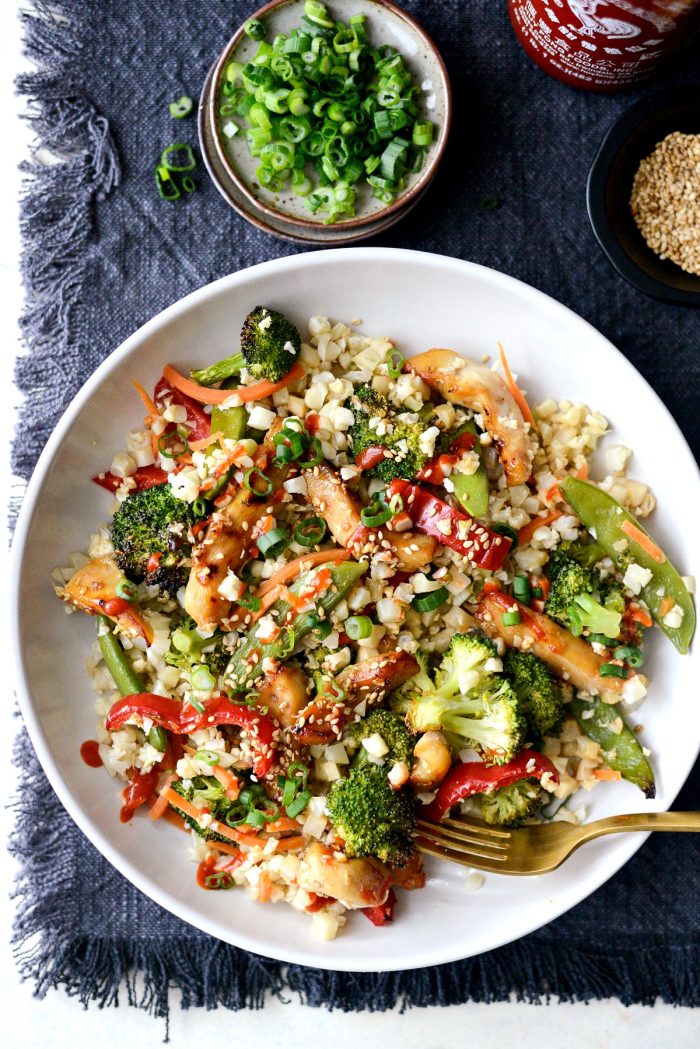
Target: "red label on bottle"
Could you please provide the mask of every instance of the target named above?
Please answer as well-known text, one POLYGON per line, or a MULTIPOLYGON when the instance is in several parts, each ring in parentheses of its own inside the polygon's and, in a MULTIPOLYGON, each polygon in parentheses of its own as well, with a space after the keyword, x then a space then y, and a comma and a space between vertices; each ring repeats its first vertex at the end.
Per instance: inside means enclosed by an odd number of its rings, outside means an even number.
POLYGON ((694 27, 693 15, 700 13, 700 0, 564 0, 509 0, 509 10, 516 34, 527 53, 543 68, 556 77, 572 85, 595 90, 612 90, 634 84, 647 76, 666 55, 685 40, 694 27))

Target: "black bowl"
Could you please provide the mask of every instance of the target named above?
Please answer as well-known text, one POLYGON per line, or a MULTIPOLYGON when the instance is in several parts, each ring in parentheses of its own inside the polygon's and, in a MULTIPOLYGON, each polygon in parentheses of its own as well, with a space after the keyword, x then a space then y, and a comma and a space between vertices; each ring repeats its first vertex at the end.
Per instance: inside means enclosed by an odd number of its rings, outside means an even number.
POLYGON ((686 272, 669 260, 661 259, 647 246, 632 217, 629 203, 633 179, 641 159, 649 155, 655 145, 673 131, 700 135, 700 86, 695 85, 663 92, 644 99, 627 109, 606 135, 592 164, 587 183, 587 206, 592 228, 602 249, 619 274, 638 290, 655 299, 673 304, 700 308, 700 277, 686 272))

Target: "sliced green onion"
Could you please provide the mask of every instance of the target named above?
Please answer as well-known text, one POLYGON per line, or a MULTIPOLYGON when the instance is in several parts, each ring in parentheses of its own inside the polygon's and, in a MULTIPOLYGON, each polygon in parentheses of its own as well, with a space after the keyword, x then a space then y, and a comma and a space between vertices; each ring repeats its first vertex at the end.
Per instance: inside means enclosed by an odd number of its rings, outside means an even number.
POLYGON ((206 516, 208 509, 206 501, 202 498, 196 498, 192 504, 193 513, 198 517, 202 517, 206 516))
POLYGON ((597 643, 607 647, 615 647, 616 641, 603 634, 588 634, 588 641, 592 643, 597 643))
POLYGON ((153 748, 162 753, 164 753, 167 746, 168 738, 166 730, 159 726, 153 726, 149 731, 147 737, 147 741, 153 748))
POLYGON ((395 493, 391 498, 388 505, 393 517, 403 512, 404 506, 403 499, 399 493, 395 493))
POLYGON ((194 754, 195 759, 211 767, 216 766, 219 762, 219 756, 214 752, 207 750, 199 750, 194 754))
POLYGON ((504 626, 515 626, 521 624, 522 620, 519 611, 516 610, 503 613, 501 618, 504 626))
POLYGON ((479 209, 483 212, 496 210, 500 205, 499 198, 494 194, 488 194, 482 198, 479 204, 479 209))
POLYGON ((178 101, 169 103, 169 111, 172 118, 181 119, 187 117, 193 111, 193 100, 188 96, 184 95, 178 101))
POLYGON ((314 454, 312 458, 307 460, 300 460, 298 463, 299 467, 304 468, 311 468, 320 464, 323 460, 323 453, 320 441, 315 437, 311 437, 310 445, 314 450, 314 454))
POLYGON ((418 595, 412 600, 412 606, 418 613, 423 613, 432 611, 442 606, 448 599, 449 593, 446 587, 440 587, 439 589, 418 595))
POLYGON ((191 685, 198 691, 208 691, 215 687, 215 680, 207 666, 203 663, 192 670, 191 677, 191 685))
POLYGON ((327 620, 319 621, 318 625, 313 628, 313 633, 322 641, 326 639, 329 636, 333 629, 332 624, 327 620))
POLYGON ((235 135, 239 134, 240 129, 238 125, 232 120, 228 120, 222 127, 222 132, 225 137, 229 139, 233 138, 235 135))
POLYGON ((194 170, 196 166, 196 159, 192 147, 184 143, 174 143, 167 147, 163 152, 161 159, 161 165, 169 171, 180 172, 184 172, 194 170))
POLYGON ((122 579, 116 587, 115 592, 116 596, 128 601, 134 601, 138 592, 134 583, 126 579, 122 579))
POLYGON ((388 372, 391 378, 396 379, 401 375, 406 361, 405 357, 396 349, 392 348, 387 353, 385 358, 388 372))
POLYGON ((625 679, 628 677, 628 672, 626 667, 618 665, 614 663, 606 663, 601 665, 599 672, 600 677, 615 677, 625 679))
POLYGON ((327 526, 325 521, 317 515, 309 518, 297 525, 294 531, 294 541, 300 545, 307 547, 313 547, 319 545, 323 540, 327 531, 327 526))
POLYGON ((181 183, 183 189, 188 193, 194 192, 196 189, 196 184, 194 180, 188 176, 184 176, 181 183))
POLYGON ((294 457, 290 446, 286 444, 281 443, 276 446, 275 461, 281 463, 288 463, 292 461, 294 457))
POLYGON ((638 646, 632 645, 620 646, 614 649, 614 655, 615 659, 624 661, 631 667, 636 669, 642 666, 643 660, 642 652, 638 646))
POLYGON ((273 492, 273 482, 264 472, 257 467, 252 467, 246 471, 243 483, 247 490, 260 497, 267 497, 273 492))
POLYGON ((259 830, 263 828, 266 821, 263 813, 256 809, 252 809, 246 814, 245 823, 259 830))
POLYGON ((531 592, 533 598, 542 600, 544 596, 543 588, 539 587, 534 587, 531 592))
POLYGON ((384 501, 377 500, 368 507, 362 509, 360 515, 362 524, 370 528, 379 527, 389 521, 393 515, 391 510, 384 501))
POLYGON ((528 577, 525 575, 515 575, 513 583, 513 593, 516 598, 523 603, 529 605, 532 594, 528 577))
POLYGON ((307 783, 310 772, 308 766, 301 762, 292 762, 288 767, 287 772, 287 776, 294 779, 302 788, 305 788, 307 783))
POLYGON ((267 532, 257 538, 256 544, 261 554, 267 558, 276 558, 286 549, 291 541, 291 537, 289 532, 286 528, 278 526, 271 529, 267 532))
POLYGON ((434 127, 433 123, 429 120, 417 120, 413 127, 412 138, 413 144, 420 147, 424 147, 430 145, 433 139, 434 127))
POLYGON ((188 695, 187 699, 191 706, 195 709, 201 714, 205 714, 205 709, 202 703, 194 697, 192 695, 188 695))
POLYGON ((286 813, 289 818, 296 818, 308 805, 312 797, 311 791, 307 790, 302 790, 294 800, 286 808, 286 813))
POLYGON ((252 39, 259 41, 264 40, 267 31, 263 20, 252 18, 246 21, 244 27, 244 33, 252 39))
POLYGON ((162 199, 170 201, 179 199, 181 195, 179 187, 171 177, 168 168, 162 165, 158 165, 155 170, 155 178, 158 192, 162 199))
POLYGON ((207 889, 216 890, 227 890, 233 888, 236 883, 230 873, 226 871, 220 871, 213 874, 207 875, 204 879, 204 883, 207 889))
POLYGON ((351 640, 360 640, 371 636, 373 629, 373 624, 371 620, 368 616, 351 616, 346 621, 343 628, 351 640))
POLYGON ((288 779, 284 781, 284 786, 282 794, 282 805, 286 810, 286 806, 290 805, 296 796, 298 788, 298 784, 292 779, 288 779))
POLYGON ((575 605, 567 606, 567 613, 569 620, 569 629, 573 636, 578 637, 582 635, 583 631, 583 622, 581 618, 579 609, 575 605))

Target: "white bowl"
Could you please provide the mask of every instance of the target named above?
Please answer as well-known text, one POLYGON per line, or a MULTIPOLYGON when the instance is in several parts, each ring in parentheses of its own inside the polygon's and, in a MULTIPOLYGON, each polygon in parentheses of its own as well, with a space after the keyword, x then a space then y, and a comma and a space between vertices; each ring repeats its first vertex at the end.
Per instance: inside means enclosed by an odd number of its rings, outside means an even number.
MULTIPOLYGON (((651 522, 652 531, 683 573, 691 573, 697 545, 694 522, 700 521, 700 487, 693 457, 667 409, 626 359, 586 322, 545 295, 496 271, 441 256, 383 248, 354 248, 299 255, 255 266, 198 290, 149 321, 104 362, 76 396, 47 444, 30 484, 17 529, 14 550, 15 652, 20 703, 33 743, 53 787, 78 825, 110 862, 147 895, 194 926, 238 946, 285 961, 338 970, 383 971, 443 963, 492 949, 546 924, 597 889, 628 860, 644 840, 642 834, 608 837, 583 847, 559 871, 534 879, 489 876, 478 894, 468 893, 463 868, 439 862, 428 863, 428 885, 422 892, 402 893, 394 925, 379 930, 357 914, 336 941, 321 944, 311 937, 309 917, 284 906, 268 907, 250 902, 242 891, 207 893, 197 888, 185 837, 167 824, 136 818, 129 826, 119 823, 118 785, 104 773, 84 766, 78 752, 81 741, 94 737, 93 698, 84 665, 95 627, 87 616, 68 616, 51 591, 50 573, 71 551, 84 549, 88 534, 107 518, 110 497, 89 482, 122 449, 125 430, 139 426, 143 412, 130 383, 132 376, 152 387, 166 361, 185 370, 228 355, 248 308, 261 301, 286 312, 301 327, 314 313, 348 321, 361 317, 365 332, 392 336, 408 355, 433 346, 452 347, 480 359, 501 341, 533 404, 547 396, 580 400, 603 412, 615 426, 612 440, 634 448, 633 475, 651 484, 660 504, 651 522)), ((652 748, 658 796, 650 803, 629 783, 605 783, 583 797, 590 819, 627 811, 657 811, 669 808, 695 761, 700 733, 700 706, 697 702, 698 651, 681 658, 658 630, 647 644, 651 691, 637 718, 646 726, 641 739, 652 748)))

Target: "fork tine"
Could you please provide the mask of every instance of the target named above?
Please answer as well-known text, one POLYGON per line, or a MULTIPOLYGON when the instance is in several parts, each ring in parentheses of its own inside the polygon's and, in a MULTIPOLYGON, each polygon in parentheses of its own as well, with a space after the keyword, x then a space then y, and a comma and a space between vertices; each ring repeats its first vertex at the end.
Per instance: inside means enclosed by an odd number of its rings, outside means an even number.
POLYGON ((485 836, 479 836, 478 831, 473 834, 471 826, 464 825, 457 830, 450 827, 436 824, 429 821, 418 819, 417 823, 424 835, 434 837, 438 840, 447 839, 464 844, 470 844, 493 850, 503 850, 508 849, 508 841, 501 839, 492 840, 485 836))
POLYGON ((485 859, 492 860, 498 864, 505 863, 508 854, 506 850, 494 850, 484 846, 480 843, 474 844, 443 836, 439 833, 421 831, 420 839, 460 854, 466 854, 485 859))
POLYGON ((441 820, 441 825, 445 825, 450 826, 493 839, 509 839, 511 836, 511 831, 507 829, 497 827, 465 818, 446 817, 441 820))
POLYGON ((451 849, 434 844, 419 838, 414 840, 418 849, 422 852, 440 859, 456 863, 466 867, 479 869, 494 873, 505 873, 498 860, 478 856, 474 854, 452 852, 451 849))

